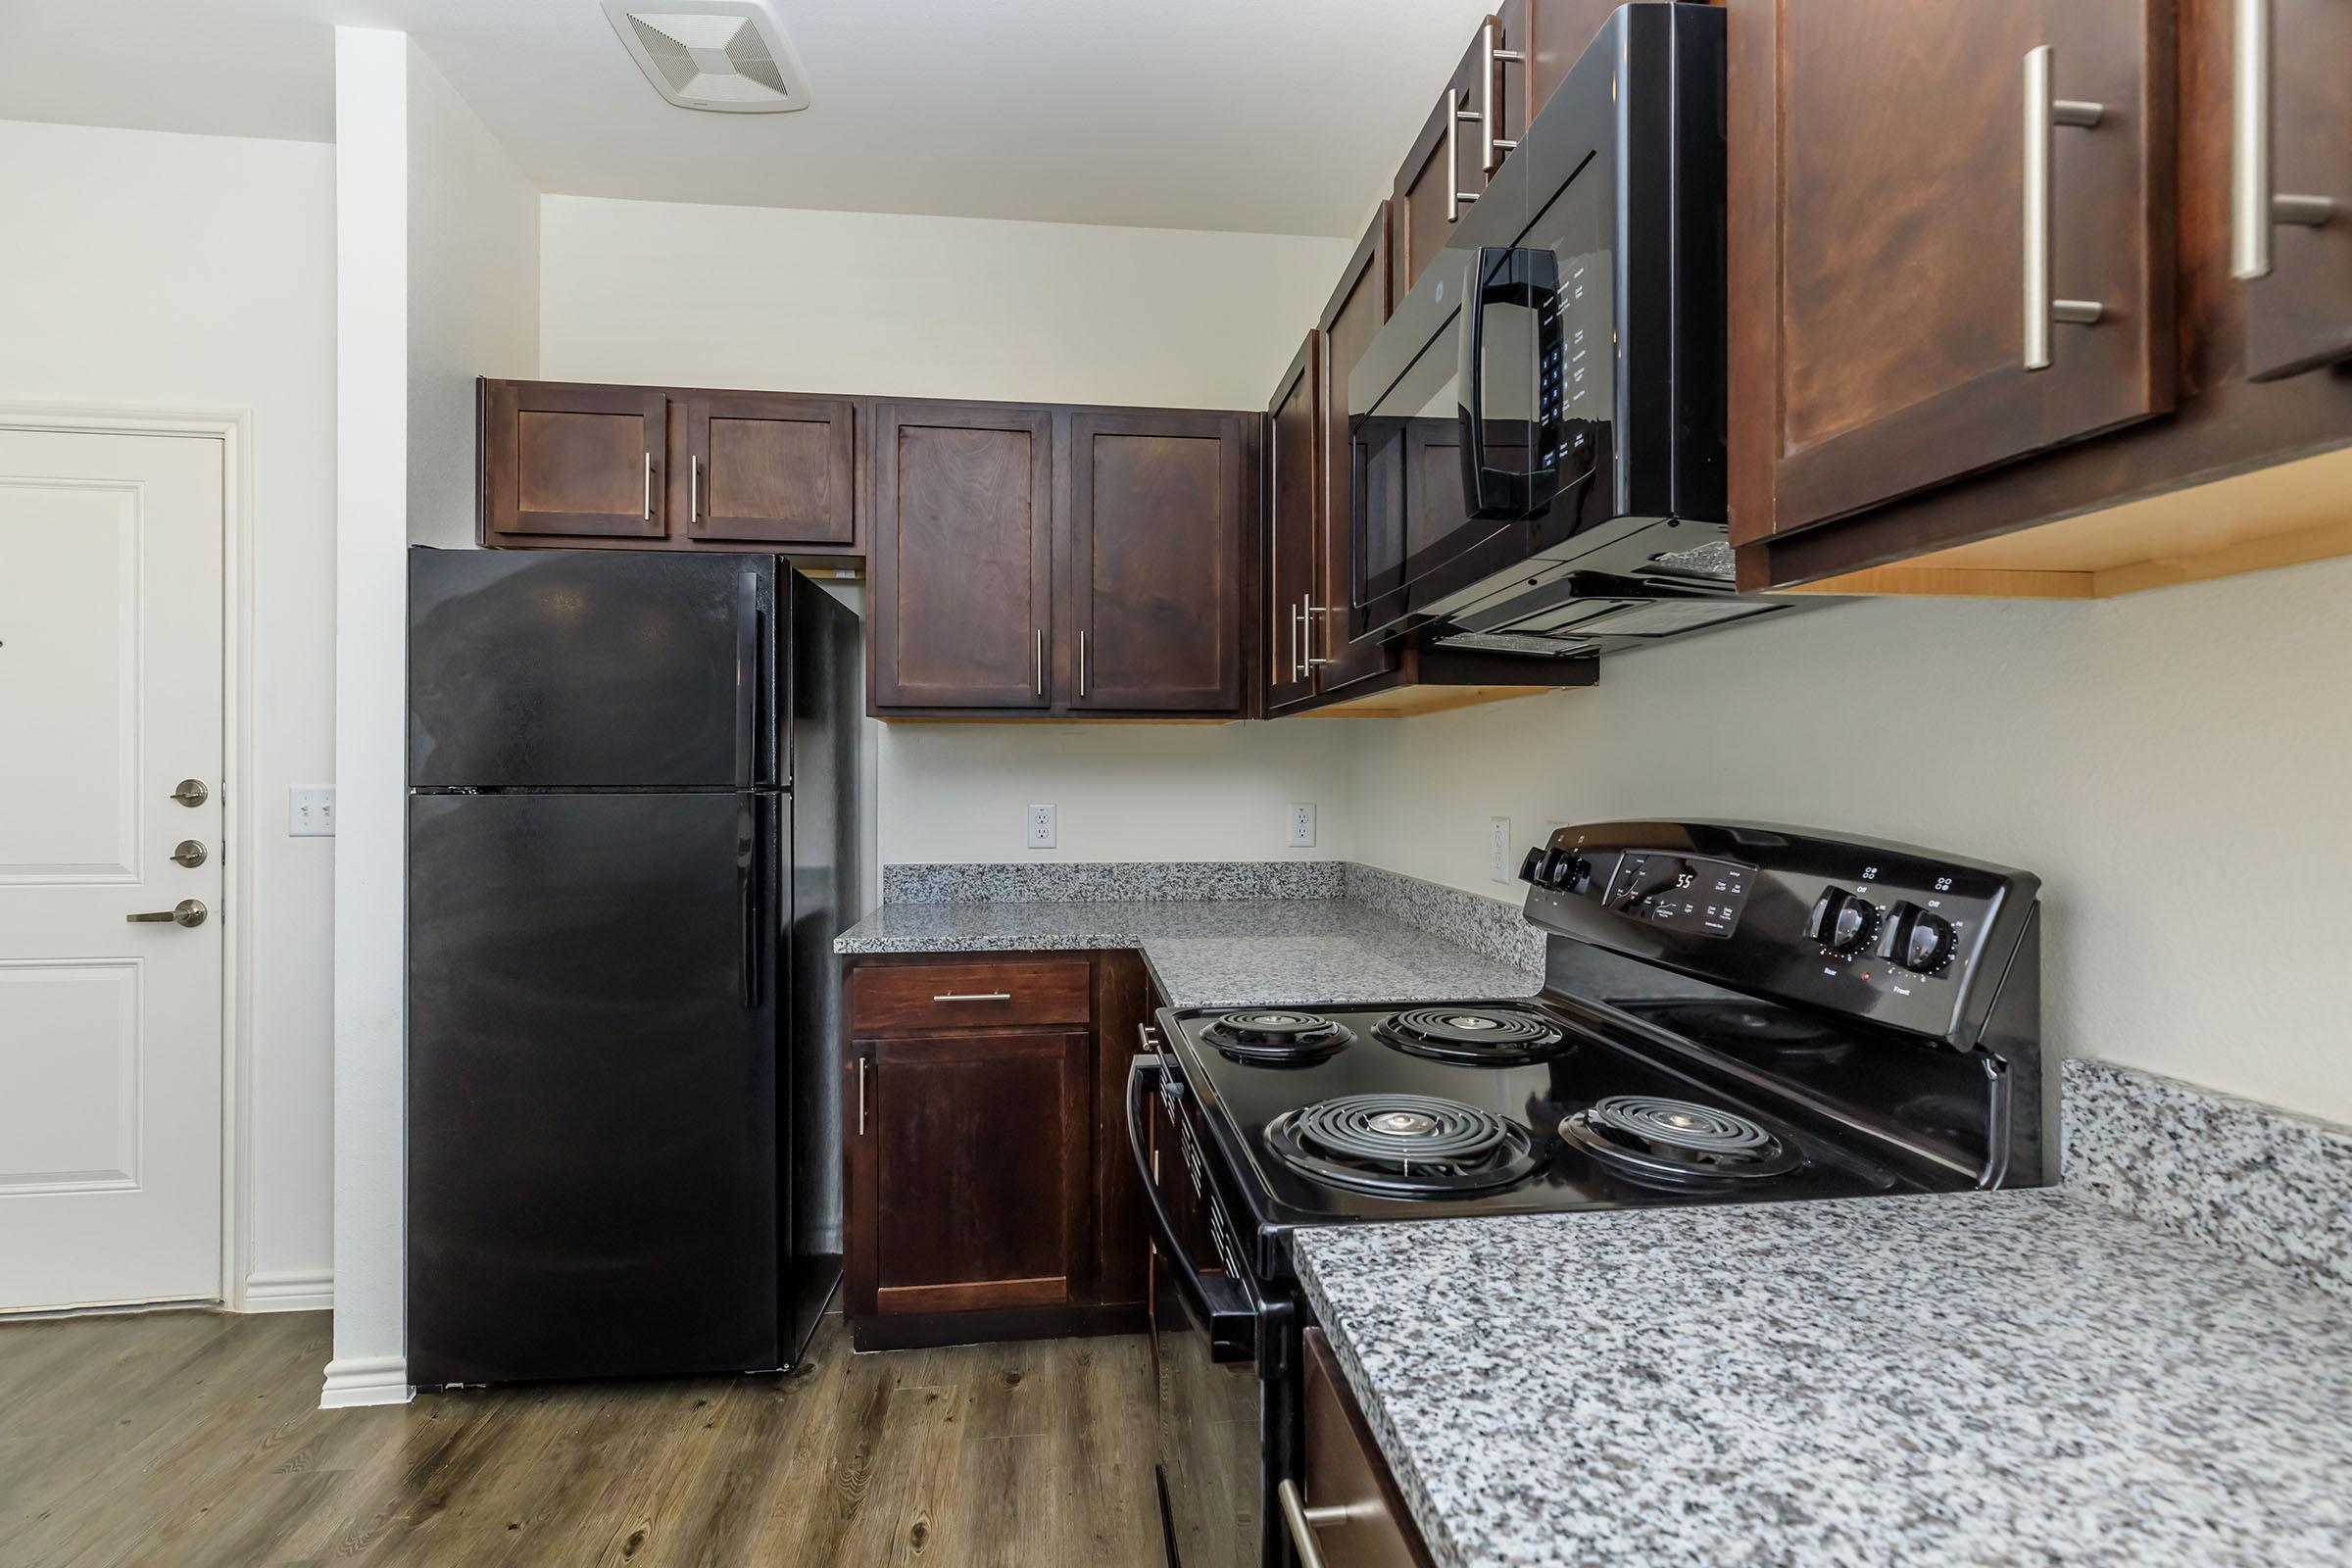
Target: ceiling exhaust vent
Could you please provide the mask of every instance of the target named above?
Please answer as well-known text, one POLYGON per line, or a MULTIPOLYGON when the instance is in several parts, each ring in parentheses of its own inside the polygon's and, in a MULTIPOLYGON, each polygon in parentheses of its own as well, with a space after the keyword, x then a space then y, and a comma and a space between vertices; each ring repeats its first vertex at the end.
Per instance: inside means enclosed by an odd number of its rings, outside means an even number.
POLYGON ((802 110, 809 103, 805 76, 773 15, 752 0, 604 0, 606 12, 623 44, 662 97, 683 108, 732 113, 770 113, 802 110))

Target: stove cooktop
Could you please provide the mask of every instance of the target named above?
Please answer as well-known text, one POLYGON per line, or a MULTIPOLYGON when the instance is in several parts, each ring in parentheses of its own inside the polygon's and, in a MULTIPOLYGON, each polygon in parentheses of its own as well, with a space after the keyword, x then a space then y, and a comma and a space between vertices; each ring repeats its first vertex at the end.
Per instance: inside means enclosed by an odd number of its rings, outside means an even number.
MULTIPOLYGON (((1541 999, 1374 1007, 1288 1007, 1279 1014, 1287 1048, 1260 1043, 1246 1012, 1190 1008, 1165 1014, 1180 1066, 1241 1176, 1239 1193, 1262 1230, 1352 1220, 1834 1198, 1935 1189, 1934 1179, 1866 1148, 1807 1131, 1770 1092, 1687 1061, 1640 1038, 1642 1019, 1624 1031, 1541 999)), ((1719 1023, 1751 1053, 1759 1037, 1795 1052, 1822 1049, 1800 1018, 1762 1025, 1759 1014, 1719 1023)))

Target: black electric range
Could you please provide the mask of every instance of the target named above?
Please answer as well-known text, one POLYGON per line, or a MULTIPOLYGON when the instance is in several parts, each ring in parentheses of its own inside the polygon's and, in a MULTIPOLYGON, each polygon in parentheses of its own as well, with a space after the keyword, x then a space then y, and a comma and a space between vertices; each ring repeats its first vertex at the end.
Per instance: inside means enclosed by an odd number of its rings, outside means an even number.
POLYGON ((1187 1568, 1283 1568, 1312 1518, 1297 1493, 1299 1298, 1290 1242, 1300 1226, 1584 1210, 1838 1199, 2036 1184, 2042 1179, 2035 878, 1920 849, 1754 824, 1638 821, 1563 829, 1526 858, 1527 917, 1547 933, 1544 988, 1531 998, 1160 1011, 1157 1054, 1137 1059, 1128 1091, 1129 1133, 1154 1216, 1153 1319, 1161 1396, 1160 1479, 1171 1564, 1187 1568))

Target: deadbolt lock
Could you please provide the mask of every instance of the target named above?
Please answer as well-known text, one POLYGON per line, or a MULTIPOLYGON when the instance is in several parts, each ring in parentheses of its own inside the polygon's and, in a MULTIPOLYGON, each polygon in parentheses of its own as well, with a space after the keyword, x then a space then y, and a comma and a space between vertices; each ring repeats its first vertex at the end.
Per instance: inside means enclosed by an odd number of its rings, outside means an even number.
POLYGON ((185 807, 194 808, 201 806, 209 799, 210 791, 204 782, 195 778, 182 779, 172 793, 172 798, 185 807))
POLYGON ((202 842, 192 839, 180 841, 170 858, 184 867, 192 868, 203 865, 208 858, 208 849, 202 842))

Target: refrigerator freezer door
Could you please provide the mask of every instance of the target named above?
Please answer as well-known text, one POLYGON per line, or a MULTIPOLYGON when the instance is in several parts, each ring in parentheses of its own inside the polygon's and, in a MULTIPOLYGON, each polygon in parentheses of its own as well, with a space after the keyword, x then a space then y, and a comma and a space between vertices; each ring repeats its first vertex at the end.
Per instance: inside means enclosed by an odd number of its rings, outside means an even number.
POLYGON ((781 1362, 780 1020, 789 1014, 775 933, 789 914, 778 854, 790 831, 789 801, 774 794, 413 795, 410 800, 409 1353, 412 1380, 429 1384, 775 1367, 781 1362))
POLYGON ((415 551, 410 552, 409 762, 412 786, 431 788, 547 788, 739 789, 783 783, 777 760, 775 560, 769 557, 619 551, 415 551))

